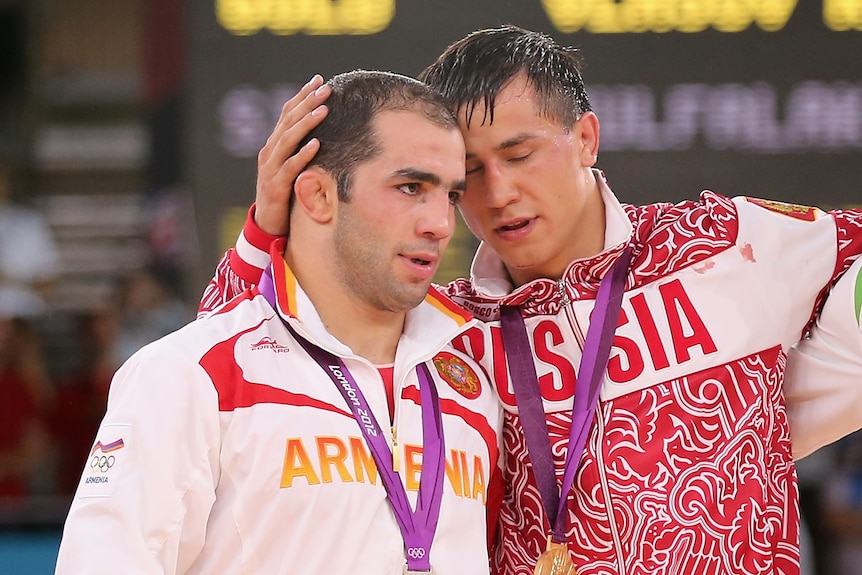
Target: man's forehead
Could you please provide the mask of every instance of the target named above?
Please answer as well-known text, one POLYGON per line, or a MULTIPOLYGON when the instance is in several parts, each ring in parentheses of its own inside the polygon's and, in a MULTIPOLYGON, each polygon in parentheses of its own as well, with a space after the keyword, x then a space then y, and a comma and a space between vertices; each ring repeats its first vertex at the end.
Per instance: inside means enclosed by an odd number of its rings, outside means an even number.
POLYGON ((464 162, 465 146, 463 136, 456 126, 446 127, 432 121, 423 113, 412 110, 388 110, 377 115, 374 134, 382 152, 368 162, 384 168, 388 177, 414 179, 428 181, 435 179, 440 183, 447 185, 464 178, 464 162))
POLYGON ((528 106, 530 112, 539 116, 539 96, 532 84, 524 73, 519 73, 503 84, 499 91, 488 102, 483 98, 463 104, 457 111, 459 125, 466 128, 492 124, 497 111, 501 107, 505 109, 517 106, 528 106))
POLYGON ((413 109, 387 109, 377 113, 372 120, 371 124, 377 136, 384 132, 387 138, 396 142, 403 141, 416 135, 415 130, 452 132, 451 136, 447 137, 461 138, 457 125, 447 126, 442 124, 442 120, 434 121, 424 111, 413 109), (410 129, 405 128, 409 125, 410 129))

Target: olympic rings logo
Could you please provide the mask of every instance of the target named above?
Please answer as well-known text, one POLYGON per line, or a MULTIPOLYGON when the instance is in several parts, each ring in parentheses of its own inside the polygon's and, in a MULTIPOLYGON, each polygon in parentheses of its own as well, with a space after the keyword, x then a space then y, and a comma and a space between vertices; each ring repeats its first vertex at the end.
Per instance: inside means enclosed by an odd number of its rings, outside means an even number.
POLYGON ((407 547, 407 554, 409 558, 415 559, 419 559, 424 558, 426 554, 426 549, 419 547, 407 547))
POLYGON ((91 459, 90 463, 90 467, 93 472, 97 470, 102 473, 106 473, 115 463, 115 457, 112 455, 107 456, 103 455, 102 456, 96 455, 91 459))

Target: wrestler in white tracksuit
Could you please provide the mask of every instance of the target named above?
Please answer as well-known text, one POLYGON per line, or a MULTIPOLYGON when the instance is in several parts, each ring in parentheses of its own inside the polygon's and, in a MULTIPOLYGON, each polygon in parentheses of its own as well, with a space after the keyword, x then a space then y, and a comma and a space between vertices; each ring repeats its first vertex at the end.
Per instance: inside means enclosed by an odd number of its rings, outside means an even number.
MULTIPOLYGON (((627 245, 632 248, 632 259, 604 385, 574 486, 567 494, 569 509, 567 542, 579 575, 708 574, 713 575, 798 574, 798 498, 792 449, 801 455, 862 425, 862 413, 851 413, 843 423, 809 414, 831 409, 834 393, 814 372, 793 380, 794 397, 807 396, 807 416, 795 423, 792 448, 783 389, 785 360, 792 346, 805 335, 828 287, 862 250, 862 214, 857 211, 823 212, 819 209, 741 197, 732 199, 705 191, 697 201, 636 207, 620 205, 600 172, 599 179, 606 215, 605 249, 594 257, 572 262, 560 280, 540 279, 513 290, 500 258, 486 245, 480 246, 469 279, 451 283, 449 294, 487 324, 470 329, 453 344, 468 353, 493 377, 506 412, 504 435, 506 491, 500 514, 501 546, 494 559, 497 573, 528 575, 545 546, 549 528, 529 461, 500 338, 499 305, 519 305, 530 335, 558 477, 562 478, 578 365, 599 282, 627 245)), ((256 259, 268 239, 248 221, 237 250, 225 259, 203 303, 218 299, 214 292, 255 279, 256 259)))
POLYGON ((422 304, 409 312, 394 364, 395 407, 391 429, 386 395, 378 369, 327 333, 317 313, 281 258, 273 258, 278 311, 256 290, 247 291, 213 313, 142 349, 120 368, 112 383, 107 409, 65 525, 56 571, 60 575, 81 575, 98 573, 247 575, 330 574, 403 575, 406 549, 379 475, 356 420, 332 380, 287 331, 286 321, 303 337, 342 358, 366 398, 400 464, 400 477, 414 506, 422 462, 422 420, 416 366, 422 361, 429 367, 440 398, 445 447, 444 491, 430 562, 435 574, 487 573, 486 504, 492 472, 499 468, 500 402, 477 364, 446 344, 476 322, 433 287, 422 304))

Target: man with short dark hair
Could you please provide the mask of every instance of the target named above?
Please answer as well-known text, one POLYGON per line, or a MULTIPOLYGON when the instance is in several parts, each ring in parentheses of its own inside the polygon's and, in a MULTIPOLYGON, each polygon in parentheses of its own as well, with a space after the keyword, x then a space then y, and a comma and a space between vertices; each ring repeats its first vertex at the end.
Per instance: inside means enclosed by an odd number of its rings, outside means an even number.
MULTIPOLYGON (((498 465, 498 437, 502 422, 498 399, 478 365, 448 343, 477 322, 430 284, 455 225, 454 209, 464 190, 463 143, 453 116, 436 93, 415 80, 389 73, 360 71, 334 77, 327 86, 332 107, 329 116, 311 133, 318 156, 295 178, 290 241, 274 242, 263 281, 219 310, 142 349, 119 369, 111 385, 108 407, 66 522, 57 565, 57 574, 114 573, 321 574, 488 573, 486 506, 491 475, 498 465)), ((261 157, 280 145, 277 133, 261 157)))
MULTIPOLYGON (((847 427, 809 414, 826 410, 828 390, 810 378, 793 381, 794 399, 806 396, 808 415, 797 415, 792 445, 783 388, 785 362, 794 345, 808 332, 829 287, 862 251, 862 214, 858 211, 824 212, 816 208, 703 192, 698 201, 633 206, 620 203, 597 168, 600 129, 582 84, 578 54, 542 34, 510 26, 474 32, 451 46, 422 75, 452 106, 465 139, 467 188, 459 208, 471 230, 482 240, 468 280, 457 280, 447 288, 451 296, 487 323, 454 340, 455 347, 470 354, 493 378, 505 410, 505 490, 495 571, 507 574, 568 573, 612 575, 656 573, 731 575, 799 572, 799 509, 792 452, 807 453, 811 437, 835 441, 847 427)), ((244 252, 252 254, 289 227, 282 214, 291 187, 262 187, 243 233, 244 252)), ((254 267, 222 266, 208 295, 234 281, 255 283, 254 267)), ((323 103, 323 95, 309 95, 296 110, 301 118, 323 103)))

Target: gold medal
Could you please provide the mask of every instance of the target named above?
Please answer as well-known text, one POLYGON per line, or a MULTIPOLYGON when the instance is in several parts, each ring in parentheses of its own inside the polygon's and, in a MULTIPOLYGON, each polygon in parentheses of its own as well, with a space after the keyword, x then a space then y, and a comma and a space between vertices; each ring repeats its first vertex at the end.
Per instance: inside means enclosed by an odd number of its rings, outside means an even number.
POLYGON ((569 554, 566 544, 553 542, 549 534, 547 549, 541 555, 538 560, 534 571, 534 575, 577 575, 577 572, 569 554))

